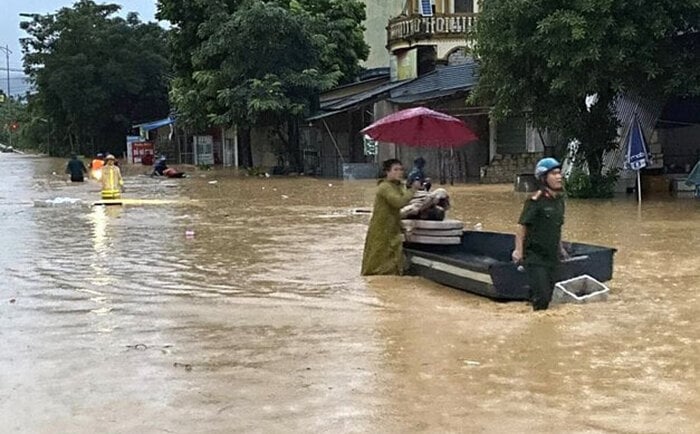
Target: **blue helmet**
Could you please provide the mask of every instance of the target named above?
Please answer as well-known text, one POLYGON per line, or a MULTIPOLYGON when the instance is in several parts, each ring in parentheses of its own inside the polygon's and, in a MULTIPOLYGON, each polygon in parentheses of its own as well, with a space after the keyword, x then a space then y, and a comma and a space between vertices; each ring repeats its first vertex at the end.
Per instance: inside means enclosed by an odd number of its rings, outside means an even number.
POLYGON ((551 171, 558 168, 560 168, 563 166, 556 159, 550 157, 544 158, 539 161, 536 165, 535 169, 534 174, 537 179, 540 179, 545 176, 551 171))

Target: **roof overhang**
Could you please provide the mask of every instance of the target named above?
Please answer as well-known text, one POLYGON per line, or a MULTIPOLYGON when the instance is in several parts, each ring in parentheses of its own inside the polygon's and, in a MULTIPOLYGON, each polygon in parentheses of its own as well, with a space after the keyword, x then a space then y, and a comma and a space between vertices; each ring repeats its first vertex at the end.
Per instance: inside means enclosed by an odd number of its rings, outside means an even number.
POLYGON ((146 123, 138 124, 134 125, 133 128, 138 128, 144 131, 149 131, 155 129, 175 123, 175 117, 169 117, 164 119, 163 119, 146 123))

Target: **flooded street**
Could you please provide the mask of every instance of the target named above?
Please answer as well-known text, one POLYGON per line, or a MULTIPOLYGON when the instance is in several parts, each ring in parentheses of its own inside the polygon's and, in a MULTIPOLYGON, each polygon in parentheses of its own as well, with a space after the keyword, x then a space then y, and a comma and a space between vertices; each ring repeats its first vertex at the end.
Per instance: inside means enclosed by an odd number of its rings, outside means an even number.
MULTIPOLYGON (((193 177, 179 180, 150 179, 145 168, 128 168, 124 198, 153 200, 120 207, 89 207, 100 196, 97 183, 66 184, 63 160, 0 154, 0 213, 3 225, 0 258, 0 431, 28 433, 451 432, 700 433, 700 381, 697 374, 700 355, 700 200, 647 199, 640 212, 632 198, 609 201, 568 201, 563 238, 618 248, 609 301, 585 305, 562 305, 534 314, 526 303, 499 303, 413 277, 360 277, 359 272, 368 216, 350 213, 352 208, 372 206, 375 183, 301 178, 241 179, 225 171, 193 172, 193 177), (83 199, 84 206, 34 206, 57 196, 83 199)), ((512 232, 524 199, 508 186, 461 185, 450 189, 454 205, 449 216, 495 231, 512 232)))

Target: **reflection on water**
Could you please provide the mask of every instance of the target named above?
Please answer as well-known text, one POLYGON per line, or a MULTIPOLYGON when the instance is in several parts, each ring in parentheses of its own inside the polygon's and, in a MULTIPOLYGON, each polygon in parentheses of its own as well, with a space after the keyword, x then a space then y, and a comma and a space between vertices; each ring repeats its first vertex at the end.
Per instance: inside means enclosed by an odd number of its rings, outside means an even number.
MULTIPOLYGON (((564 232, 567 239, 618 247, 609 302, 586 305, 564 305, 536 314, 524 303, 498 303, 416 278, 358 276, 368 215, 351 213, 352 209, 371 206, 375 183, 293 179, 239 179, 226 172, 200 172, 176 182, 149 178, 145 168, 126 167, 127 198, 150 200, 123 207, 33 208, 32 201, 62 196, 79 198, 90 204, 100 196, 95 182, 73 185, 50 173, 62 173, 63 161, 1 154, 0 159, 0 207, 4 228, 0 264, 6 284, 0 297, 0 383, 7 394, 0 394, 0 425, 7 432, 278 432, 282 431, 439 432, 669 432, 694 432, 699 422, 697 370, 699 273, 697 255, 700 201, 657 198, 644 203, 639 213, 633 200, 568 201, 564 232)), ((450 188, 455 206, 450 215, 487 230, 512 231, 524 197, 507 186, 469 186, 450 188)))
MULTIPOLYGON (((96 253, 102 257, 106 256, 105 245, 107 222, 107 215, 106 211, 107 207, 101 206, 97 206, 92 208, 91 218, 94 226, 93 233, 93 246, 96 253)), ((97 267, 97 265, 93 263, 92 267, 97 267)), ((108 209, 114 209, 117 207, 112 207, 108 209)))
POLYGON ((91 285, 99 287, 108 285, 113 282, 109 273, 109 264, 110 254, 108 246, 108 236, 107 231, 109 218, 114 217, 122 209, 115 207, 94 206, 92 209, 89 217, 93 226, 92 242, 95 255, 91 255, 93 260, 89 265, 91 271, 88 276, 88 280, 91 285))

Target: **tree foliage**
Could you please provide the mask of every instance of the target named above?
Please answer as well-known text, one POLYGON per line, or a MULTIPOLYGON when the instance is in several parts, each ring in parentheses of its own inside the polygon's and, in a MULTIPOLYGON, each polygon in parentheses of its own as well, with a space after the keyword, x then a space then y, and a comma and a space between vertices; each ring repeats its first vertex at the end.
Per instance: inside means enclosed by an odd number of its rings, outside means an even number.
POLYGON ((134 13, 128 14, 126 19, 115 16, 121 7, 114 4, 97 4, 90 0, 80 0, 71 7, 63 8, 52 14, 36 15, 22 26, 29 36, 22 40, 25 69, 36 91, 29 99, 29 111, 34 121, 29 124, 30 128, 39 124, 38 119, 45 119, 51 126, 51 154, 64 155, 69 152, 93 153, 99 150, 118 152, 123 151, 125 136, 133 123, 166 116, 168 112, 167 76, 169 69, 165 31, 155 23, 142 23, 134 13))
MULTIPOLYGON (((297 122, 307 110, 315 95, 341 82, 354 79, 359 69, 359 61, 367 58, 368 48, 363 38, 364 5, 357 0, 282 0, 265 2, 257 0, 159 0, 159 17, 173 23, 170 39, 176 76, 172 82, 171 98, 182 120, 194 128, 237 125, 246 132, 254 126, 275 125, 287 147, 287 156, 294 165, 298 165, 297 122), (280 129, 283 125, 288 127, 285 135, 280 129)), ((243 165, 252 166, 250 144, 243 142, 243 165)))
POLYGON ((581 143, 579 150, 589 167, 593 183, 601 177, 602 153, 616 146, 617 124, 613 103, 616 97, 625 92, 654 97, 700 93, 700 40, 695 33, 700 23, 700 2, 695 0, 490 0, 484 2, 475 31, 471 36, 475 43, 475 52, 481 63, 479 84, 474 99, 492 104, 495 117, 524 113, 535 128, 558 130, 568 139, 578 139, 581 143), (585 96, 598 93, 599 100, 589 112, 585 105, 585 96))
POLYGON ((21 135, 25 126, 27 119, 27 115, 26 104, 14 98, 8 98, 2 93, 2 102, 0 102, 0 144, 8 146, 12 143, 12 147, 19 148, 27 147, 21 139, 21 135), (15 131, 14 126, 18 126, 15 131))
POLYGON ((354 0, 291 0, 289 4, 290 9, 305 18, 321 52, 319 70, 326 72, 336 71, 340 73, 338 82, 341 84, 353 81, 361 71, 360 60, 366 60, 369 53, 369 47, 364 39, 364 27, 361 23, 366 19, 365 6, 363 2, 354 0))

